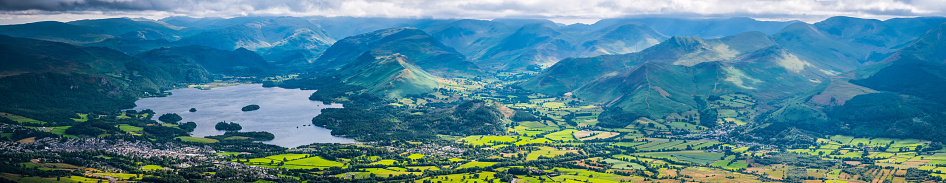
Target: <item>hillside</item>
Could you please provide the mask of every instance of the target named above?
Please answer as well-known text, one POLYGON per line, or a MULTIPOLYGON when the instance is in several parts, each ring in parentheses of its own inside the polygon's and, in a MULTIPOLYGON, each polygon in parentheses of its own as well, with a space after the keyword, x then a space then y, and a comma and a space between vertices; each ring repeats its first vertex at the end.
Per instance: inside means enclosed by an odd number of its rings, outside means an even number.
POLYGON ((607 76, 611 76, 628 71, 645 62, 675 65, 682 65, 691 66, 704 62, 721 61, 728 62, 740 55, 770 46, 774 44, 767 36, 758 32, 748 32, 742 34, 716 39, 705 40, 697 37, 673 37, 657 45, 648 48, 639 52, 619 55, 605 55, 587 58, 572 58, 563 60, 545 70, 537 76, 525 81, 521 85, 525 88, 546 94, 559 95, 576 89, 594 80, 607 76))
POLYGON ((43 40, 68 43, 73 44, 92 43, 101 41, 110 38, 114 38, 115 36, 106 34, 104 31, 65 23, 52 21, 47 21, 45 22, 40 22, 12 25, 4 25, 0 26, 0 35, 5 35, 15 37, 29 38, 43 40))
POLYGON ((603 19, 590 26, 597 27, 605 27, 624 22, 639 22, 648 25, 658 32, 668 36, 695 36, 709 39, 735 35, 740 33, 753 31, 762 32, 766 34, 772 34, 797 21, 762 21, 744 17, 737 17, 722 19, 718 18, 702 19, 672 18, 666 18, 654 17, 652 18, 625 18, 603 19))
POLYGON ((505 24, 494 21, 464 19, 455 21, 445 25, 427 28, 423 30, 430 33, 430 35, 447 46, 454 48, 459 52, 467 56, 483 54, 491 46, 502 40, 502 38, 514 32, 515 28, 505 24))
POLYGON ((946 74, 946 55, 942 51, 946 46, 946 24, 942 24, 937 28, 932 30, 913 44, 899 51, 888 59, 885 64, 879 64, 883 67, 870 75, 862 75, 863 79, 853 80, 851 82, 859 85, 878 90, 894 92, 912 95, 941 103, 946 103, 946 97, 940 95, 946 91, 946 74))
POLYGON ((184 69, 180 67, 156 67, 114 50, 103 48, 80 48, 68 44, 29 39, 0 36, 0 52, 4 56, 0 61, 5 67, 0 68, 0 101, 7 105, 0 106, 0 111, 14 113, 37 119, 51 121, 73 121, 68 117, 73 117, 78 112, 84 113, 97 112, 105 113, 132 107, 139 97, 159 95, 161 91, 187 81, 174 77, 172 69, 184 69))
POLYGON ((784 122, 795 127, 815 132, 833 134, 851 134, 861 136, 904 138, 918 138, 934 140, 944 138, 938 131, 946 129, 946 122, 941 120, 946 100, 942 95, 946 90, 946 65, 939 51, 946 42, 943 35, 946 25, 942 25, 928 33, 912 44, 898 51, 881 63, 859 69, 846 74, 847 78, 832 79, 829 85, 817 88, 811 92, 815 94, 804 102, 797 103, 784 107, 779 111, 799 111, 775 113, 769 117, 769 121, 784 122), (807 114, 814 117, 799 118, 807 114))
POLYGON ((397 53, 387 56, 377 57, 371 54, 365 53, 358 59, 342 68, 338 71, 339 75, 343 77, 343 81, 348 84, 360 86, 367 88, 367 92, 373 94, 390 98, 400 98, 406 95, 413 95, 430 93, 438 86, 437 77, 428 73, 415 64, 407 57, 397 53))
POLYGON ((162 40, 175 41, 181 39, 180 30, 184 28, 170 25, 163 22, 148 20, 141 20, 126 18, 112 18, 110 19, 103 19, 81 20, 69 22, 66 24, 76 25, 86 27, 91 29, 100 30, 106 34, 120 37, 125 39, 146 40, 162 40))
MULTIPOLYGON (((659 119, 672 114, 681 114, 688 111, 704 110, 693 97, 720 96, 730 94, 746 94, 761 101, 780 101, 808 91, 807 89, 818 85, 828 76, 791 54, 777 47, 771 47, 741 56, 732 62, 705 62, 693 66, 679 65, 668 65, 648 62, 630 71, 616 75, 595 80, 576 90, 574 96, 611 107, 619 107, 659 119)), ((765 110, 767 104, 762 104, 757 108, 765 110)))
POLYGON ((784 47, 794 52, 804 59, 810 60, 816 65, 834 72, 847 72, 873 63, 880 62, 899 49, 911 44, 915 40, 943 21, 944 19, 927 18, 905 19, 895 19, 884 21, 846 17, 833 17, 814 24, 795 23, 772 35, 773 39, 784 47), (906 21, 921 21, 925 23, 917 23, 904 26, 906 21))
POLYGON ((540 23, 533 23, 522 26, 514 33, 504 38, 481 54, 473 56, 478 65, 491 70, 536 70, 549 67, 559 60, 570 56, 576 51, 576 47, 566 39, 563 34, 548 25, 540 23))
POLYGON ((704 39, 696 37, 673 37, 657 45, 636 53, 564 60, 535 77, 520 84, 525 88, 552 95, 561 95, 567 92, 572 92, 573 96, 590 102, 602 104, 607 107, 618 107, 653 117, 660 118, 673 114, 702 109, 693 98, 697 96, 715 96, 742 93, 764 101, 774 101, 783 100, 808 91, 808 88, 818 85, 833 74, 799 57, 789 50, 779 46, 767 36, 759 32, 748 32, 716 39, 704 39))
POLYGON ((590 37, 590 39, 579 44, 585 49, 577 55, 580 57, 589 57, 605 55, 623 54, 637 52, 657 44, 667 39, 667 37, 646 25, 638 23, 628 23, 611 26, 591 33, 584 37, 590 37))
MULTIPOLYGON (((212 78, 211 73, 216 74, 222 74, 234 76, 246 76, 269 75, 275 72, 273 67, 261 57, 255 53, 242 48, 232 51, 220 50, 203 46, 188 46, 184 47, 163 48, 152 50, 135 56, 143 61, 164 67, 170 67, 187 66, 193 69, 182 73, 178 73, 189 81, 194 78, 212 78)), ((203 80, 195 80, 191 82, 200 82, 203 80)))

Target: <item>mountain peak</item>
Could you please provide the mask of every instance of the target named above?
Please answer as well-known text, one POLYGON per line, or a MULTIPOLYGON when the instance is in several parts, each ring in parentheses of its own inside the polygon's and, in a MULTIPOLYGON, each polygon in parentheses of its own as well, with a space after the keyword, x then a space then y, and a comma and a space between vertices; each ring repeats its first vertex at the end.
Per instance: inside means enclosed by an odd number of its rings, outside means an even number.
POLYGON ((243 47, 240 47, 236 49, 235 48, 234 52, 253 52, 243 47))
POLYGON ((822 23, 829 24, 833 23, 846 22, 850 22, 859 21, 857 22, 863 21, 867 22, 868 21, 878 21, 880 20, 870 19, 866 19, 854 17, 844 16, 834 16, 817 23, 815 24, 822 23))
POLYGON ((428 93, 438 86, 437 78, 424 70, 417 65, 406 55, 395 53, 388 55, 374 55, 370 53, 364 53, 356 60, 340 69, 339 73, 345 77, 345 82, 349 84, 361 86, 367 88, 368 92, 377 94, 383 96, 394 98, 402 97, 405 95, 428 93))
POLYGON ((674 36, 661 44, 667 44, 667 46, 680 47, 680 48, 693 49, 705 47, 707 44, 704 39, 694 36, 674 36))
POLYGON ((329 48, 318 58, 317 62, 329 69, 340 68, 358 59, 364 54, 369 54, 373 56, 386 56, 396 54, 400 54, 406 56, 415 62, 418 66, 426 69, 430 72, 437 74, 443 74, 473 72, 479 70, 461 54, 439 42, 425 32, 419 29, 411 27, 394 28, 384 29, 372 32, 345 38, 337 42, 329 48))
POLYGON ((418 34, 422 34, 426 35, 426 33, 419 29, 412 27, 395 27, 397 28, 392 28, 384 29, 377 31, 371 33, 374 34, 378 36, 388 36, 394 34, 403 33, 418 34))
POLYGON ((884 61, 889 62, 896 60, 919 60, 943 64, 946 64, 946 54, 941 50, 946 50, 946 22, 931 30, 921 37, 913 44, 899 51, 884 61))
POLYGON ((561 34, 560 32, 556 30, 552 27, 546 24, 542 23, 532 23, 524 25, 514 34, 530 34, 539 35, 556 36, 561 34))

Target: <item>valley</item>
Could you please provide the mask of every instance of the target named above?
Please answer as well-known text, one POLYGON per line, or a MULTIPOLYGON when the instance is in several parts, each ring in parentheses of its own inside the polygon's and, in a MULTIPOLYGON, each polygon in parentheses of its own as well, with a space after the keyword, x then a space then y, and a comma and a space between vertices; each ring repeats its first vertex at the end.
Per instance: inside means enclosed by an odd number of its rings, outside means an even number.
POLYGON ((817 23, 764 21, 737 18, 704 20, 646 19, 607 19, 595 24, 560 25, 539 20, 509 20, 373 19, 344 17, 241 17, 228 19, 171 17, 161 20, 102 19, 71 22, 46 22, 0 26, 0 64, 0 103, 0 132, 0 180, 11 182, 516 182, 940 182, 946 179, 945 102, 941 96, 946 78, 946 60, 942 56, 946 18, 937 17, 879 20, 836 16, 817 23), (80 33, 28 31, 35 26, 72 27, 80 33), (674 29, 659 21, 672 21, 703 32, 674 29), (754 24, 723 29, 707 28, 728 22, 754 24))

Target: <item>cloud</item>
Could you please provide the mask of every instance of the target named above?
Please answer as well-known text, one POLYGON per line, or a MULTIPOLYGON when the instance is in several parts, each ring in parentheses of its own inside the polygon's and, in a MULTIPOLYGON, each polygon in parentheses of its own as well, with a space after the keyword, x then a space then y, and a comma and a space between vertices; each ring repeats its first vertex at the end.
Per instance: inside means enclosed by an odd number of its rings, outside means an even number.
POLYGON ((946 12, 946 4, 939 0, 583 0, 579 1, 573 0, 0 0, 0 20, 26 16, 35 17, 67 14, 76 15, 130 15, 152 16, 157 15, 178 15, 198 17, 229 17, 255 15, 387 17, 473 18, 477 19, 514 18, 578 19, 587 20, 634 16, 683 16, 712 17, 743 16, 767 19, 822 19, 832 16, 851 16, 867 18, 884 18, 914 16, 943 16, 946 12))
POLYGON ((164 0, 160 1, 156 0, 0 0, 0 10, 31 10, 54 11, 98 10, 108 11, 119 10, 168 10, 174 8, 175 2, 174 0, 164 0))

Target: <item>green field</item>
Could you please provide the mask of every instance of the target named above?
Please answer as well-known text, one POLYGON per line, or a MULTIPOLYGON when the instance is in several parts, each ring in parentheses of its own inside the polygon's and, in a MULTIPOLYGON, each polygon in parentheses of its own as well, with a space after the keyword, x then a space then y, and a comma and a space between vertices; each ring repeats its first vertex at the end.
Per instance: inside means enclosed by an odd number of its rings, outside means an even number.
POLYGON ((268 156, 263 158, 259 158, 249 159, 249 163, 255 164, 260 163, 271 163, 269 162, 278 163, 283 161, 287 161, 305 158, 308 155, 304 154, 278 154, 280 155, 276 155, 268 156))
POLYGON ((587 170, 579 169, 557 168, 556 169, 562 175, 551 178, 557 182, 606 182, 604 183, 617 182, 630 178, 630 177, 621 176, 613 174, 596 172, 587 170), (578 179, 580 181, 574 181, 578 179))
POLYGON ((217 153, 217 155, 220 155, 229 156, 241 154, 240 152, 219 152, 221 153, 217 153))
POLYGON ((341 167, 345 164, 339 162, 327 160, 322 158, 318 156, 312 156, 314 157, 307 158, 288 161, 284 162, 283 168, 294 169, 303 169, 320 168, 337 167, 341 167))
POLYGON ((643 166, 636 163, 629 162, 615 159, 609 159, 611 158, 602 160, 608 163, 613 164, 611 168, 616 169, 635 169, 642 170, 647 168, 643 166))
POLYGON ((645 142, 619 142, 615 143, 612 143, 612 146, 623 147, 633 147, 639 145, 647 143, 645 142))
POLYGON ((675 151, 671 152, 658 152, 642 153, 634 154, 640 156, 647 157, 660 158, 673 160, 679 162, 688 162, 703 165, 715 162, 725 155, 722 153, 712 153, 700 151, 675 151))
POLYGON ((138 174, 119 173, 96 173, 94 174, 108 176, 117 178, 122 179, 129 179, 138 177, 138 174))
POLYGON ((70 118, 76 122, 85 122, 89 120, 88 115, 89 114, 77 114, 81 118, 70 118))
POLYGON ((207 143, 215 143, 219 142, 219 140, 206 138, 198 137, 180 136, 181 137, 177 137, 174 139, 179 139, 184 142, 207 143))
POLYGON ((467 144, 471 145, 480 146, 484 145, 491 146, 495 144, 493 143, 509 143, 516 142, 518 137, 516 136, 482 136, 476 135, 474 136, 468 136, 460 139, 459 141, 464 142, 467 144))
POLYGON ((565 129, 567 130, 563 130, 546 135, 544 137, 554 141, 571 141, 576 140, 572 134, 578 130, 570 129, 565 129))
POLYGON ((371 164, 374 165, 394 165, 400 163, 396 160, 381 160, 379 161, 371 164))
POLYGON ((469 162, 458 167, 458 169, 476 167, 488 167, 498 163, 496 162, 469 162))
POLYGON ((164 169, 164 167, 157 165, 144 165, 146 166, 142 166, 142 169, 150 171, 151 170, 159 170, 164 169))
POLYGON ((478 173, 474 173, 454 174, 444 175, 431 177, 427 177, 422 179, 416 180, 415 182, 421 183, 426 181, 444 183, 463 183, 482 182, 484 183, 491 179, 493 183, 499 180, 499 179, 495 177, 495 172, 480 172, 478 173))
POLYGON ((410 159, 414 159, 414 160, 423 158, 424 157, 426 156, 423 154, 412 154, 407 157, 410 159))
POLYGON ((851 142, 854 138, 855 137, 848 136, 836 135, 829 138, 832 140, 838 142, 842 144, 847 144, 851 142))
POLYGON ((525 140, 514 143, 515 145, 519 145, 536 144, 540 144, 551 143, 552 141, 546 138, 535 138, 537 139, 525 140))
POLYGON ((546 102, 542 104, 542 107, 547 108, 553 109, 557 108, 561 108, 565 107, 565 104, 561 102, 546 102))
POLYGON ((728 160, 719 160, 709 166, 715 167, 722 168, 730 170, 737 170, 748 167, 748 164, 743 163, 738 161, 728 160))
POLYGON ((0 116, 8 118, 16 122, 26 125, 39 125, 46 124, 46 122, 33 119, 21 116, 11 114, 7 113, 0 113, 0 116))
POLYGON ((139 132, 143 130, 143 128, 141 127, 132 126, 127 124, 121 124, 117 126, 119 127, 119 129, 123 131, 130 132, 139 132))
POLYGON ((360 169, 360 171, 355 172, 351 172, 335 175, 337 177, 349 179, 361 179, 368 178, 372 175, 379 177, 384 177, 400 175, 411 174, 421 174, 421 172, 407 172, 406 169, 397 167, 389 167, 387 168, 370 168, 360 169))
POLYGON ((55 127, 26 127, 29 128, 41 131, 48 132, 59 135, 63 135, 65 137, 74 138, 78 138, 77 136, 73 135, 65 134, 66 129, 71 128, 71 126, 59 126, 55 127))
POLYGON ((538 147, 541 150, 533 151, 527 155, 527 160, 536 160, 540 157, 553 157, 563 155, 567 153, 573 151, 563 150, 559 150, 555 148, 551 147, 542 146, 538 147))
POLYGON ((249 159, 247 163, 245 159, 241 162, 248 165, 275 168, 298 169, 328 168, 331 167, 341 167, 345 165, 343 163, 324 159, 318 156, 313 156, 306 158, 307 154, 282 154, 278 155, 275 155, 262 158, 249 159), (282 165, 278 164, 282 163, 282 165))

